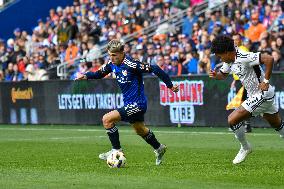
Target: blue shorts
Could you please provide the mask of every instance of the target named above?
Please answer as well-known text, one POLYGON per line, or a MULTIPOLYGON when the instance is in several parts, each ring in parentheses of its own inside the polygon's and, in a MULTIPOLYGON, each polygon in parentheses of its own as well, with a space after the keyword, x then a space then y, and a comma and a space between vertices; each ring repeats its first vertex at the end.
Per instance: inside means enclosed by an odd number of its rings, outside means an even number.
POLYGON ((148 107, 144 105, 140 105, 136 103, 132 104, 129 104, 121 108, 117 109, 120 114, 121 118, 121 121, 123 121, 131 123, 140 122, 144 122, 144 115, 146 112, 147 108, 148 107))

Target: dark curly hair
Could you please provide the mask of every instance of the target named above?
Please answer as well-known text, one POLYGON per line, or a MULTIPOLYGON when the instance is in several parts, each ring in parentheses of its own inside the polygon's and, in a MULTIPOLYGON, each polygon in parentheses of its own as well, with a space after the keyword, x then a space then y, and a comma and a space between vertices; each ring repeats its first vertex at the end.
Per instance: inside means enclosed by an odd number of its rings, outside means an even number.
POLYGON ((212 42, 211 47, 211 52, 217 54, 215 53, 219 54, 223 54, 222 53, 235 51, 235 49, 234 42, 232 38, 226 35, 221 35, 217 36, 212 42))

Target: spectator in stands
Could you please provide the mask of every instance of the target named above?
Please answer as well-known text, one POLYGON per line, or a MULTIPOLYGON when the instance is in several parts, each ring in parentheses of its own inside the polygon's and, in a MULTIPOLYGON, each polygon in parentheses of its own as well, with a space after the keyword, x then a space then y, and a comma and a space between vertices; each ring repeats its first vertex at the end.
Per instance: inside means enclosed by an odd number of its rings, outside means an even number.
POLYGON ((95 59, 99 58, 101 56, 101 52, 98 45, 95 42, 94 38, 90 38, 87 44, 87 46, 89 50, 89 51, 86 57, 88 60, 89 61, 93 61, 95 59))
POLYGON ((48 49, 47 53, 47 57, 46 61, 47 63, 47 67, 49 78, 50 79, 55 79, 59 78, 57 76, 57 68, 56 68, 59 63, 60 65, 60 60, 57 53, 55 49, 48 49))
POLYGON ((276 50, 272 51, 272 56, 274 60, 273 72, 274 71, 284 71, 284 61, 283 57, 281 60, 281 55, 279 50, 276 50))
POLYGON ((20 72, 19 71, 18 66, 19 65, 15 64, 13 66, 13 71, 12 80, 11 81, 15 82, 16 81, 20 81, 24 79, 24 77, 22 73, 20 72))
POLYGON ((257 49, 259 45, 260 39, 261 34, 266 31, 266 29, 262 23, 259 23, 259 15, 256 13, 251 16, 251 24, 249 28, 245 32, 245 36, 251 40, 252 44, 253 51, 257 49))
POLYGON ((138 44, 136 47, 137 53, 137 59, 141 62, 145 62, 146 60, 146 55, 142 44, 138 44))
POLYGON ((64 20, 60 20, 60 24, 61 23, 58 28, 58 34, 57 32, 58 38, 58 42, 61 44, 67 43, 68 39, 68 22, 67 18, 62 19, 64 20))
POLYGON ((69 20, 69 25, 67 29, 68 40, 75 40, 77 37, 79 30, 76 22, 76 18, 74 17, 70 17, 69 20))
POLYGON ((211 65, 215 63, 214 62, 210 60, 212 59, 210 55, 211 53, 210 47, 209 46, 205 48, 203 56, 199 62, 198 65, 198 73, 201 74, 209 74, 210 70, 213 69, 214 69, 215 65, 211 65))
POLYGON ((4 74, 2 70, 0 70, 0 82, 4 80, 4 74))
POLYGON ((271 55, 272 51, 272 49, 270 48, 266 39, 262 39, 260 42, 260 45, 258 49, 258 52, 264 53, 270 55, 271 55))
POLYGON ((66 50, 65 61, 68 62, 68 65, 72 65, 74 63, 74 59, 76 59, 79 55, 79 50, 74 40, 69 40, 67 49, 66 50))
POLYGON ((229 0, 228 4, 225 6, 224 13, 226 17, 230 20, 233 20, 235 15, 235 6, 232 0, 229 0))
POLYGON ((43 69, 47 69, 48 68, 48 64, 46 60, 45 59, 45 58, 41 53, 38 58, 38 62, 36 62, 36 66, 39 68, 43 69))
POLYGON ((12 81, 14 71, 13 73, 13 64, 11 61, 8 65, 8 67, 5 74, 5 81, 12 81))
POLYGON ((163 56, 159 55, 156 57, 156 63, 163 71, 164 69, 164 60, 163 56))
POLYGON ((3 70, 1 71, 5 70, 6 65, 5 67, 4 63, 5 65, 8 59, 5 45, 4 41, 1 40, 0 43, 0 70, 3 70))
POLYGON ((50 9, 49 14, 49 16, 52 22, 54 22, 58 20, 59 18, 55 11, 55 9, 50 9))
POLYGON ((148 44, 146 48, 147 48, 147 51, 145 61, 146 62, 152 65, 153 64, 155 64, 154 56, 155 58, 154 49, 154 45, 150 43, 151 44, 148 44))
POLYGON ((46 70, 39 68, 35 68, 37 67, 32 64, 28 64, 30 65, 27 65, 25 74, 25 78, 29 81, 37 81, 48 80, 48 75, 46 71, 46 70))
POLYGON ((19 49, 21 48, 17 45, 14 45, 14 51, 12 51, 12 52, 9 58, 10 58, 9 61, 15 64, 16 62, 17 64, 17 57, 18 55, 25 56, 26 52, 22 49, 19 49))
POLYGON ((21 31, 20 28, 16 28, 14 31, 15 40, 20 39, 21 35, 21 31))
POLYGON ((192 32, 194 22, 195 23, 197 23, 198 19, 199 18, 195 15, 194 10, 192 7, 189 7, 187 10, 187 18, 186 16, 183 20, 182 31, 182 33, 190 37, 192 36, 192 32))
POLYGON ((268 28, 270 27, 272 23, 271 14, 271 5, 267 4, 266 6, 265 4, 265 14, 263 16, 263 23, 264 27, 268 28))
POLYGON ((210 63, 210 59, 207 55, 205 56, 204 56, 198 64, 198 73, 201 74, 207 74, 209 73, 211 68, 210 63))
POLYGON ((124 47, 124 52, 125 50, 126 55, 130 55, 131 49, 131 45, 127 43, 126 43, 124 47))
POLYGON ((179 55, 178 50, 179 46, 177 45, 180 45, 176 42, 172 42, 171 44, 171 48, 169 52, 169 55, 172 57, 178 57, 178 53, 179 55))
POLYGON ((251 41, 247 38, 244 38, 243 42, 243 46, 250 51, 251 51, 251 47, 252 45, 251 41))
POLYGON ((239 33, 235 33, 237 34, 233 35, 234 44, 237 46, 238 46, 238 48, 244 51, 248 52, 250 50, 245 46, 243 45, 242 40, 242 35, 239 33))
POLYGON ((189 74, 197 74, 198 72, 198 63, 199 61, 197 51, 192 51, 191 55, 190 53, 189 56, 190 57, 186 57, 189 59, 187 63, 186 64, 187 70, 189 74))
POLYGON ((104 59, 102 58, 97 58, 99 59, 95 59, 92 63, 92 66, 90 70, 90 71, 94 72, 98 70, 104 63, 104 59))
POLYGON ((179 71, 178 60, 178 58, 176 57, 172 57, 171 59, 171 63, 168 68, 168 74, 171 76, 177 76, 179 71))
POLYGON ((283 38, 284 36, 280 37, 281 36, 277 37, 276 42, 276 47, 280 50, 281 56, 283 59, 284 57, 284 51, 283 38))
POLYGON ((164 55, 164 59, 163 70, 166 72, 164 73, 170 74, 171 68, 171 57, 168 55, 164 55))
POLYGON ((217 12, 214 11, 210 13, 210 18, 207 23, 206 26, 207 24, 207 30, 208 34, 211 34, 213 31, 217 21, 218 21, 215 14, 217 12))
POLYGON ((65 62, 66 52, 66 48, 64 44, 60 44, 58 48, 59 54, 58 54, 60 61, 61 62, 65 62))
POLYGON ((26 55, 24 58, 22 55, 18 55, 17 59, 17 63, 19 72, 24 73, 25 69, 26 66, 28 61, 26 55))

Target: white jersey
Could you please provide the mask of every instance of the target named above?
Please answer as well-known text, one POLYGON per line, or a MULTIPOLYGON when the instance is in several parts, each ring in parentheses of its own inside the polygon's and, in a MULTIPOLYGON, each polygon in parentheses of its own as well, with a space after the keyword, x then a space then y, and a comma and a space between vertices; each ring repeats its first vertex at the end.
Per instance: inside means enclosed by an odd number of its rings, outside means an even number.
POLYGON ((262 82, 264 78, 264 73, 261 67, 260 66, 260 53, 247 52, 243 51, 236 47, 236 53, 235 62, 231 63, 223 63, 222 67, 220 68, 220 72, 228 74, 232 71, 232 72, 238 76, 243 85, 247 91, 249 97, 256 95, 260 95, 265 99, 270 99, 274 97, 274 89, 275 88, 270 85, 268 91, 262 91, 258 88, 261 81, 262 82))

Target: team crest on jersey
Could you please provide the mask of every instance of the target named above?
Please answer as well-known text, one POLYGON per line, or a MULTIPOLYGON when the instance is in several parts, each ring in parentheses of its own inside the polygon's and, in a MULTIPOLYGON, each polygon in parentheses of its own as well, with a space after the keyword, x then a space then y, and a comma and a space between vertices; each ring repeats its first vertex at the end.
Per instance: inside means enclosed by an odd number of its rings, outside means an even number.
POLYGON ((123 76, 127 76, 127 70, 123 70, 122 72, 123 76))
POLYGON ((254 55, 252 58, 253 61, 257 60, 258 56, 259 55, 255 54, 254 55))

